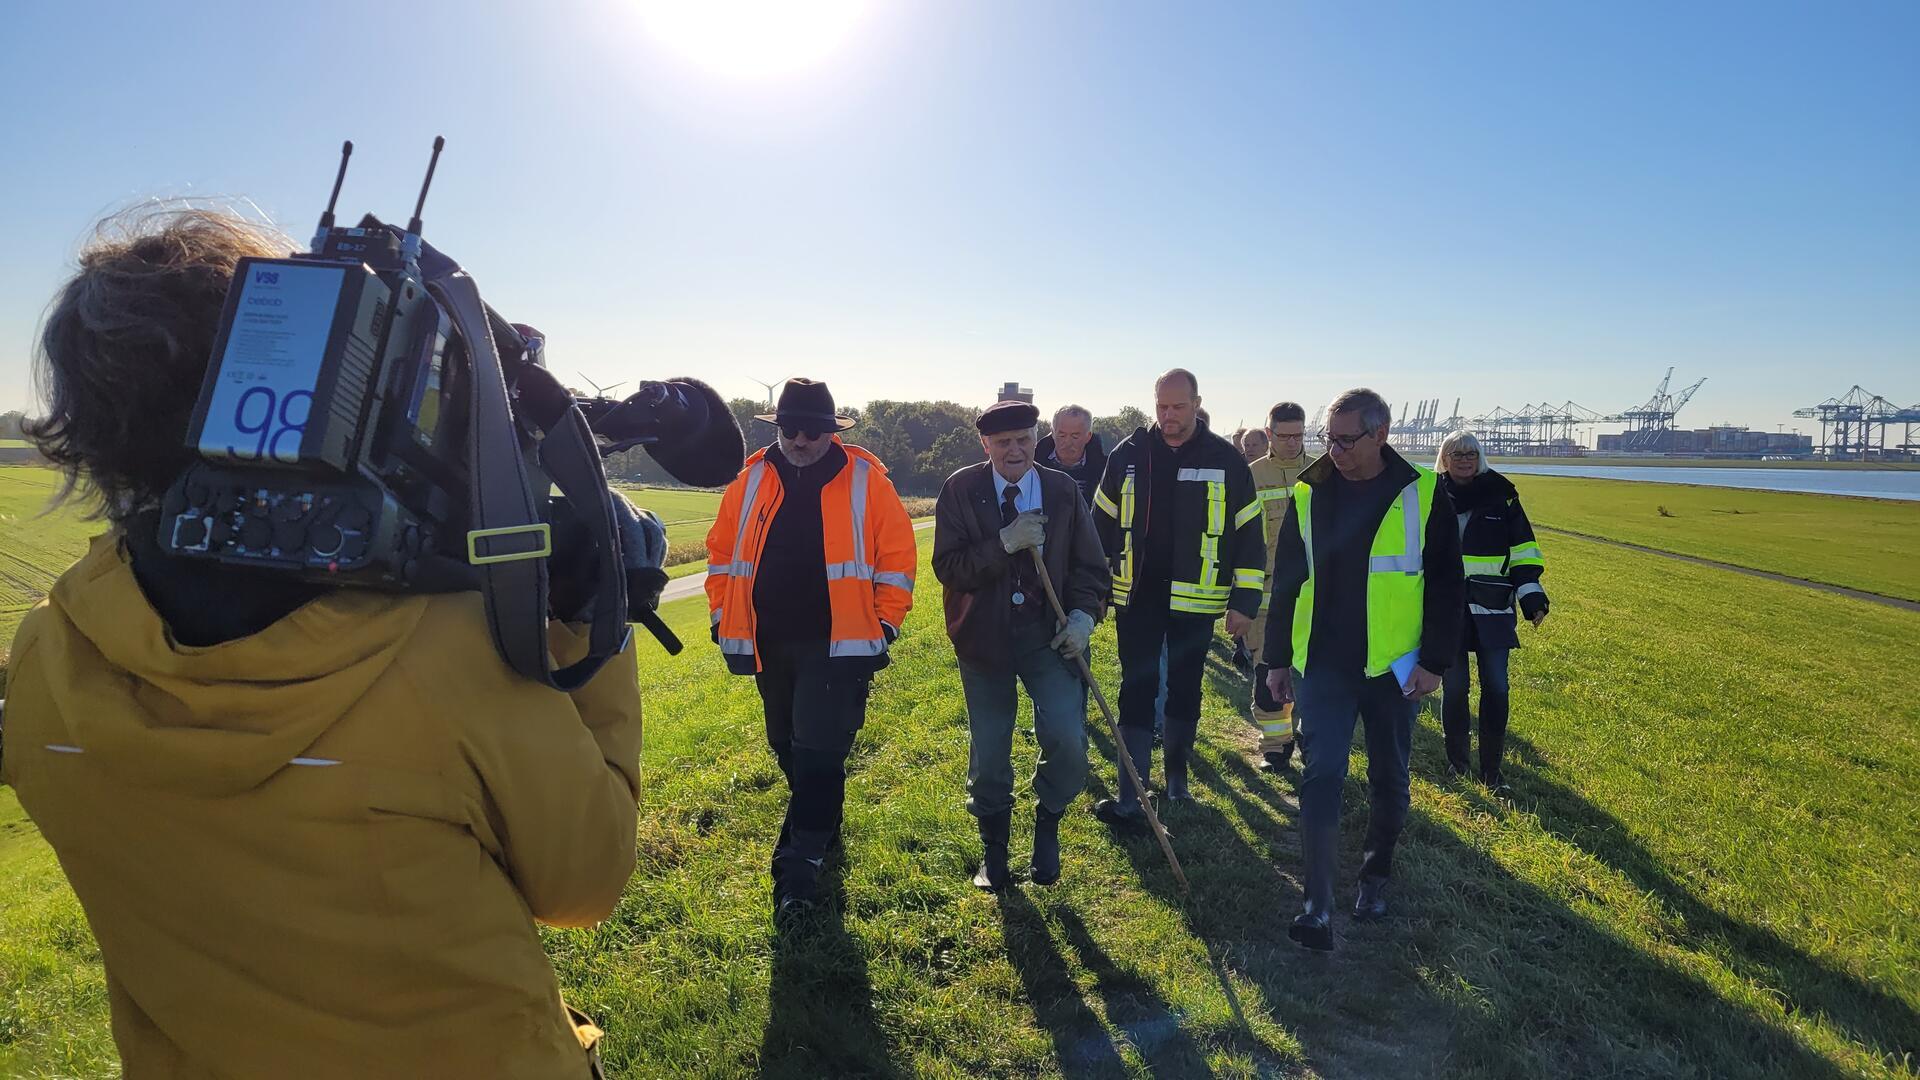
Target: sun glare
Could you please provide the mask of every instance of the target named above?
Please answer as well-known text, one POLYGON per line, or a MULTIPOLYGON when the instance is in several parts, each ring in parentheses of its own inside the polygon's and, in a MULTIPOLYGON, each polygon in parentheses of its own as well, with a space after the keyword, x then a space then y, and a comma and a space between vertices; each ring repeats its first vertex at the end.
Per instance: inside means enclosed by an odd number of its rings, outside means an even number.
POLYGON ((825 63, 845 45, 872 12, 873 0, 639 0, 639 10, 646 32, 693 63, 730 77, 756 79, 787 75, 825 63))

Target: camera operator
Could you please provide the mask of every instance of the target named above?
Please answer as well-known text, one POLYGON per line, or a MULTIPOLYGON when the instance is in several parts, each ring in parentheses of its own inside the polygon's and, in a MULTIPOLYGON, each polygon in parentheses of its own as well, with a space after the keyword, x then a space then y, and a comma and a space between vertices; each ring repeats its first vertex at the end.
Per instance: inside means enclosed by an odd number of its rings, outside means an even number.
MULTIPOLYGON (((106 971, 116 1041, 127 1076, 426 1077, 596 1076, 599 1030, 565 1005, 534 924, 589 926, 612 913, 634 865, 641 719, 632 646, 570 696, 517 676, 496 653, 477 592, 407 595, 321 587, 162 555, 155 541, 158 499, 192 457, 183 442, 237 259, 284 255, 290 245, 231 216, 189 209, 107 223, 46 315, 37 370, 49 409, 27 434, 110 525, 24 622, 15 638, 1 773, 57 854, 97 938, 106 971)), ((558 621, 548 624, 552 651, 561 663, 585 653, 585 635, 558 621)))

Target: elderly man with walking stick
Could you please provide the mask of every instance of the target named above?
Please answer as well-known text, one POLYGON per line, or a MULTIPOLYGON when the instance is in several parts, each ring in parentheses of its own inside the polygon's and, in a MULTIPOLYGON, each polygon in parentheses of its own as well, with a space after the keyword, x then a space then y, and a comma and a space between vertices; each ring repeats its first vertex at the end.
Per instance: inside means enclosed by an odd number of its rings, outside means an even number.
POLYGON ((1111 580, 1092 520, 1071 475, 1034 464, 1038 410, 1022 401, 1000 401, 975 420, 987 460, 950 475, 936 501, 933 570, 943 586, 947 629, 959 661, 969 723, 968 809, 977 818, 984 854, 973 884, 996 891, 1006 886, 1014 787, 1011 748, 1017 706, 1016 684, 1024 685, 1033 704, 1039 755, 1032 782, 1035 804, 1030 878, 1035 884, 1050 885, 1060 877, 1059 820, 1086 783, 1086 686, 1074 667, 1107 603, 1111 580), (1067 611, 1063 625, 1056 621, 1041 576, 1060 581, 1067 611))
POLYGON ((1329 451, 1300 472, 1275 551, 1272 594, 1264 647, 1268 689, 1276 703, 1298 700, 1296 727, 1304 762, 1299 795, 1305 902, 1288 935, 1307 949, 1332 949, 1331 913, 1341 799, 1356 715, 1364 725, 1371 805, 1353 917, 1362 920, 1384 917, 1393 850, 1410 808, 1409 765, 1412 726, 1419 700, 1440 688, 1442 674, 1457 656, 1465 584, 1453 507, 1433 471, 1408 462, 1386 444, 1392 415, 1384 399, 1369 389, 1344 392, 1328 406, 1322 438, 1329 451))

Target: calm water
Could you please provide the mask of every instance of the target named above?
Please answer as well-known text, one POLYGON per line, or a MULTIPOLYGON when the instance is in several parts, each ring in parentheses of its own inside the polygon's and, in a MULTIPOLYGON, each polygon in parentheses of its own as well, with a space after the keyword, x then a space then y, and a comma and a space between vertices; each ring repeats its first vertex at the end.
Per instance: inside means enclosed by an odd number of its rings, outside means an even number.
POLYGON ((1504 465, 1495 459, 1490 463, 1501 473, 1564 476, 1727 487, 1803 493, 1871 497, 1887 499, 1920 501, 1920 471, 1787 469, 1779 468, 1697 468, 1650 466, 1504 465))

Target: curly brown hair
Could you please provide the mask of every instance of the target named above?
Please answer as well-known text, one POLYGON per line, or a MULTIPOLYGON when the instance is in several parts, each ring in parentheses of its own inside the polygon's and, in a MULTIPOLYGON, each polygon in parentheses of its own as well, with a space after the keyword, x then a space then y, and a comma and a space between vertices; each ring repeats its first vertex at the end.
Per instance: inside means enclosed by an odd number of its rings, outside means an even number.
POLYGON ((46 407, 45 417, 23 424, 23 434, 67 477, 59 501, 82 491, 94 503, 93 512, 118 524, 160 499, 169 484, 193 460, 185 437, 207 366, 232 274, 241 256, 283 257, 292 244, 274 230, 218 210, 174 207, 126 211, 104 219, 80 254, 78 273, 57 293, 44 318, 34 375, 46 407))

